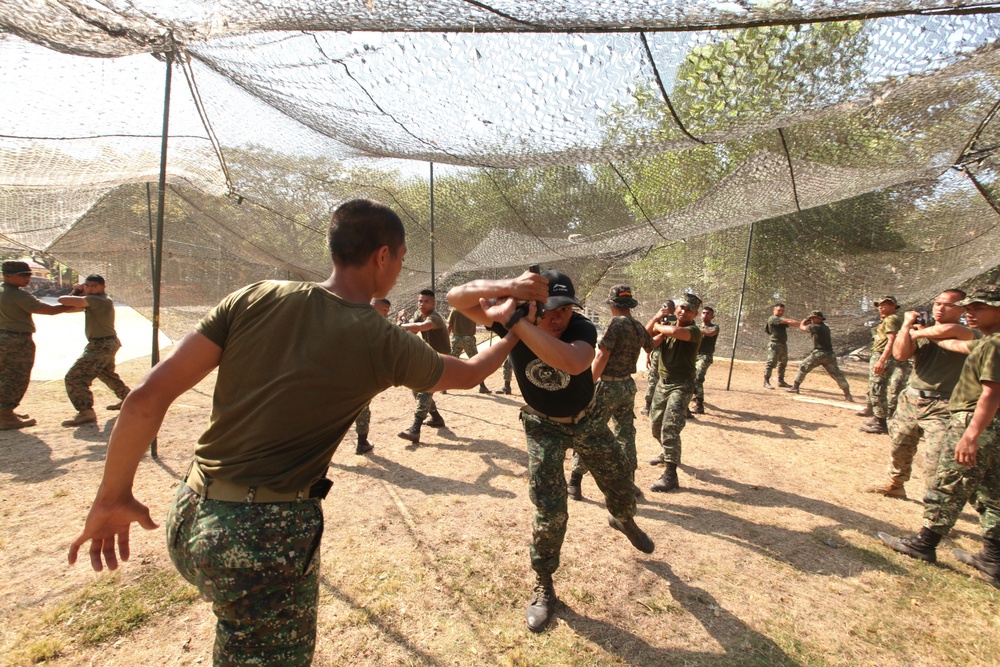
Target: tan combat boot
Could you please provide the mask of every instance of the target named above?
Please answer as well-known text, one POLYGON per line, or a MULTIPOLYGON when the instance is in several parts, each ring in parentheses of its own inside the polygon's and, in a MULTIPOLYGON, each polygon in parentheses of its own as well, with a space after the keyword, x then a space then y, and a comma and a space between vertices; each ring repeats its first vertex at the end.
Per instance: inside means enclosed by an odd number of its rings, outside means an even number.
POLYGON ((97 419, 95 411, 91 407, 78 412, 73 418, 62 422, 62 426, 67 427, 71 427, 91 423, 96 423, 97 419))
POLYGON ((892 480, 890 480, 882 484, 870 487, 865 489, 865 492, 877 494, 892 498, 903 499, 907 498, 903 483, 892 480))
POLYGON ((35 419, 27 419, 27 415, 21 416, 14 413, 13 410, 4 410, 0 412, 0 430, 14 430, 32 426, 37 423, 35 419))

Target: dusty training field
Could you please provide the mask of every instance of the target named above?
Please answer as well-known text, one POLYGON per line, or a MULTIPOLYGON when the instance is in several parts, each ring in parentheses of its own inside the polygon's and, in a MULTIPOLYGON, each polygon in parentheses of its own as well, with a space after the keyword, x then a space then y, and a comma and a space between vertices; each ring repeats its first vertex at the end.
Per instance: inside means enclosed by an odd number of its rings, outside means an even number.
MULTIPOLYGON (((584 479, 584 502, 570 502, 570 524, 555 585, 561 601, 549 631, 535 636, 525 629, 524 612, 534 582, 527 555, 533 509, 528 498, 525 442, 517 417, 521 397, 454 391, 438 398, 446 429, 426 428, 417 448, 395 436, 412 421, 413 396, 404 389, 390 389, 373 401, 372 456, 355 456, 353 430, 332 459, 333 490, 327 499, 316 665, 996 665, 1000 659, 1000 593, 951 556, 951 547, 979 550, 978 520, 970 508, 939 550, 939 566, 921 564, 880 546, 875 531, 909 534, 920 528, 922 478, 908 483, 909 502, 861 493, 885 474, 889 437, 859 433, 856 414, 821 368, 809 374, 800 397, 761 388, 762 365, 736 363, 732 391, 725 391, 728 361, 719 361, 709 370, 706 413, 685 428, 681 491, 640 498, 637 520, 656 542, 656 552, 647 557, 606 525, 606 513, 592 477, 584 479)), ((132 559, 115 574, 95 574, 86 561, 67 567, 66 548, 79 531, 99 481, 115 413, 99 410, 99 423, 68 430, 58 424, 73 413, 60 381, 33 383, 20 409, 40 421, 34 428, 0 434, 0 654, 4 665, 210 665, 214 618, 208 605, 174 572, 166 553, 163 530, 133 529, 132 559)), ((161 524, 196 440, 208 422, 213 375, 175 402, 159 435, 159 460, 145 458, 138 472, 135 492, 161 524)), ((645 489, 661 472, 644 462, 658 451, 644 417, 637 417, 640 466, 636 481, 645 489)), ((149 360, 136 359, 119 367, 130 385, 142 377, 149 360)), ((854 364, 848 374, 856 397, 864 393, 864 369, 854 364)), ((112 402, 108 390, 98 385, 98 407, 112 402)), ((487 382, 493 390, 501 384, 497 373, 487 382)))

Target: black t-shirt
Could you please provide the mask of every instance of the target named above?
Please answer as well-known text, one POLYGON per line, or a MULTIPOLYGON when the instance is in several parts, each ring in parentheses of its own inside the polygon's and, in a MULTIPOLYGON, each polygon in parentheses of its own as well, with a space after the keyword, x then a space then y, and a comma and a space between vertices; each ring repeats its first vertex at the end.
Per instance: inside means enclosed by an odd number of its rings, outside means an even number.
MULTIPOLYGON (((588 406, 594 395, 594 381, 590 367, 578 375, 570 375, 564 371, 552 368, 543 362, 522 342, 518 342, 509 354, 513 369, 522 397, 530 407, 545 415, 553 417, 573 417, 588 406)), ((582 315, 574 312, 566 329, 559 339, 567 343, 583 341, 596 348, 597 332, 593 323, 582 315)), ((490 329, 502 337, 506 335, 506 328, 495 322, 490 329)))

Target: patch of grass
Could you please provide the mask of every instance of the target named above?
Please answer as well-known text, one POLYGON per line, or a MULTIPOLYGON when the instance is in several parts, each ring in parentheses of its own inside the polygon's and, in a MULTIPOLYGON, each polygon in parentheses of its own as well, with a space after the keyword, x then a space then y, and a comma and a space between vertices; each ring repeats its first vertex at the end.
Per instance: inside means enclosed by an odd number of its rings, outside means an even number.
POLYGON ((57 489, 53 494, 54 499, 55 498, 60 498, 68 496, 69 494, 68 490, 64 489, 57 489))
POLYGON ((39 664, 60 657, 64 651, 65 645, 63 641, 55 638, 43 638, 29 643, 23 649, 27 661, 31 664, 39 664))

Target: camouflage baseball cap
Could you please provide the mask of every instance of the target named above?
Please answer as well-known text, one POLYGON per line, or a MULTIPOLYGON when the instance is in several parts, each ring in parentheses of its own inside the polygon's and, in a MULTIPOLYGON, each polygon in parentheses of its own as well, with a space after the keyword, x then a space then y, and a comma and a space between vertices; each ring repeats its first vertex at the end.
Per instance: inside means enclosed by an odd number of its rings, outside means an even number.
POLYGON ((22 261, 4 261, 2 264, 2 274, 7 275, 31 274, 31 270, 28 264, 22 261))
POLYGON ((975 303, 981 303, 995 307, 1000 307, 1000 288, 996 285, 987 285, 976 289, 964 299, 955 304, 961 306, 966 306, 975 303))
POLYGON ((633 296, 631 287, 627 285, 618 285, 611 288, 609 298, 606 303, 619 308, 629 309, 637 307, 639 303, 633 296))
POLYGON ((877 299, 875 302, 876 306, 883 304, 881 303, 889 302, 893 305, 898 307, 898 303, 895 297, 887 295, 877 299))
POLYGON ((684 306, 690 310, 696 311, 700 308, 702 301, 699 297, 691 293, 686 293, 675 299, 674 300, 678 306, 684 306))
POLYGON ((817 317, 825 321, 825 317, 823 313, 821 311, 815 310, 817 311, 812 311, 810 317, 817 317))

